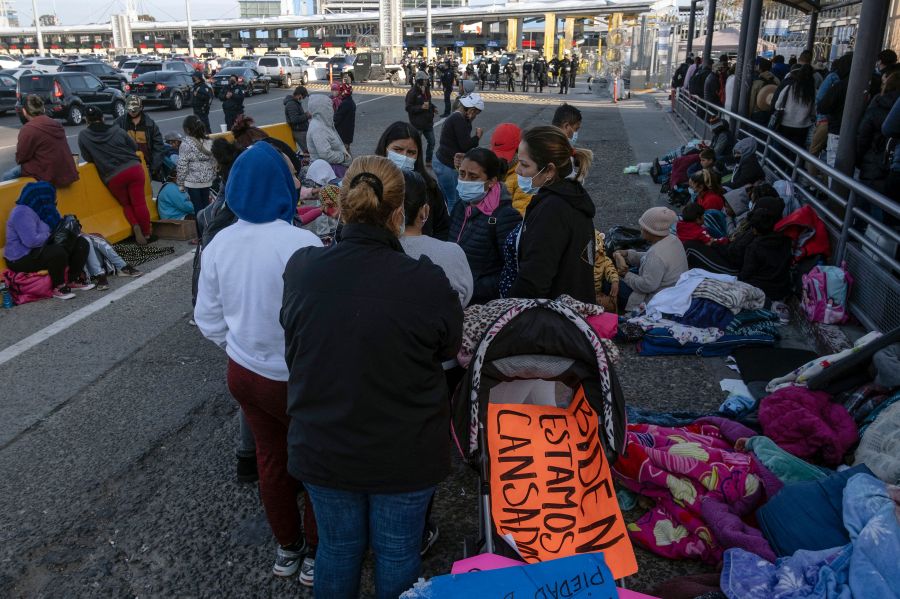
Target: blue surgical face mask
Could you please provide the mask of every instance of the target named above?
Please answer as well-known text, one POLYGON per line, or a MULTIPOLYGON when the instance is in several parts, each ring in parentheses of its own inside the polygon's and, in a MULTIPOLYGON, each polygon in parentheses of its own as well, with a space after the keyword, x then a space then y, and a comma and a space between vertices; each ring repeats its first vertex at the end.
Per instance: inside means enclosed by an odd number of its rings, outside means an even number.
POLYGON ((544 169, 543 168, 534 175, 535 176, 527 177, 517 174, 517 182, 519 187, 523 193, 531 195, 537 193, 540 188, 538 185, 536 188, 533 184, 534 177, 541 173, 544 169))
POLYGON ((410 172, 414 170, 415 164, 415 159, 411 157, 389 150, 387 152, 387 158, 391 160, 401 171, 406 171, 410 172))
POLYGON ((460 200, 467 203, 475 203, 483 199, 486 194, 484 186, 485 182, 483 181, 468 181, 458 180, 457 187, 457 193, 460 200))
POLYGON ((689 190, 690 196, 692 201, 695 201, 699 195, 697 191, 693 188, 689 188, 689 190))

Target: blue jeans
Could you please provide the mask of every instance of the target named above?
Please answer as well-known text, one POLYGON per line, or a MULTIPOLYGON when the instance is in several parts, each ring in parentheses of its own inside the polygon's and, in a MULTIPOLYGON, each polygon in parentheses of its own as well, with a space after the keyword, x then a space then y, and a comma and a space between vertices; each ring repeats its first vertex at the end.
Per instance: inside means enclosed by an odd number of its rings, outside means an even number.
POLYGON ((425 154, 425 162, 432 162, 434 150, 435 141, 435 137, 433 127, 425 130, 421 130, 422 135, 427 142, 425 154))
POLYGON ((437 178, 438 185, 443 195, 448 208, 448 212, 452 215, 453 209, 457 201, 457 193, 456 189, 458 180, 458 176, 455 167, 444 165, 439 158, 433 161, 432 167, 437 178))
POLYGON ((356 599, 359 595, 360 573, 366 550, 371 541, 375 564, 375 589, 377 599, 395 599, 417 581, 421 568, 420 551, 427 507, 436 488, 432 487, 416 492, 393 494, 371 494, 339 490, 306 483, 305 487, 313 503, 319 535, 314 586, 315 596, 333 599, 356 599))
MULTIPOLYGON (((21 165, 16 165, 7 171, 0 177, 0 181, 7 181, 12 180, 18 178, 22 176, 22 169, 21 165)), ((432 138, 433 140, 433 133, 432 138)))

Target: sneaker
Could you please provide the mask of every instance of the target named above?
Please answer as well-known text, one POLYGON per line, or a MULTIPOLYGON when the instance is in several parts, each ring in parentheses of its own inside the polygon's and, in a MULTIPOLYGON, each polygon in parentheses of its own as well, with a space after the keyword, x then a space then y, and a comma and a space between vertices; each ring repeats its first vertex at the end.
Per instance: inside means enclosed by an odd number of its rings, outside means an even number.
POLYGON ((136 269, 130 265, 126 265, 126 266, 119 270, 119 275, 127 277, 140 277, 144 273, 136 269))
POLYGON ((190 320, 189 318, 188 324, 191 326, 197 326, 195 321, 192 317, 190 320))
POLYGON ((420 552, 420 556, 424 556, 432 547, 438 539, 439 535, 439 529, 436 523, 429 521, 425 524, 420 552))
POLYGON ((314 578, 315 556, 316 555, 312 554, 304 558, 300 567, 299 583, 307 587, 314 587, 314 578))
POLYGON ((237 481, 241 483, 252 483, 258 480, 257 460, 255 454, 254 456, 244 457, 239 456, 237 459, 237 481))
POLYGON ((93 279, 95 284, 95 289, 99 291, 104 291, 109 289, 108 279, 106 274, 101 274, 103 275, 99 275, 93 279))
POLYGON ((75 294, 71 292, 70 288, 66 286, 61 286, 53 290, 52 297, 57 299, 66 300, 73 299, 75 296, 75 294))
POLYGON ((278 546, 276 552, 276 560, 273 569, 273 574, 277 576, 284 577, 292 576, 300 567, 300 563, 307 551, 305 540, 301 540, 288 547, 284 547, 278 546))
POLYGON ((74 282, 70 282, 68 285, 69 288, 74 291, 85 291, 89 290, 94 289, 95 285, 92 283, 83 283, 76 281, 74 282))

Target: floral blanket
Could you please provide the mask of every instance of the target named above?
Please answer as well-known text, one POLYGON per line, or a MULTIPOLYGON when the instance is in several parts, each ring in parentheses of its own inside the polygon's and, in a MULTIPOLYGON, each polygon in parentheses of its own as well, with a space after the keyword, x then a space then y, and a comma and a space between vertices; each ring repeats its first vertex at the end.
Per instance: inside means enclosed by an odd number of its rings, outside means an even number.
POLYGON ((628 424, 625 451, 613 466, 613 475, 629 490, 653 499, 656 505, 629 527, 632 540, 650 551, 671 559, 698 559, 711 564, 720 564, 724 550, 730 547, 742 547, 775 560, 775 556, 761 532, 743 522, 742 518, 751 514, 779 488, 779 483, 752 454, 735 451, 735 437, 753 436, 752 431, 736 423, 717 418, 705 418, 683 427, 671 428, 648 424, 628 424))

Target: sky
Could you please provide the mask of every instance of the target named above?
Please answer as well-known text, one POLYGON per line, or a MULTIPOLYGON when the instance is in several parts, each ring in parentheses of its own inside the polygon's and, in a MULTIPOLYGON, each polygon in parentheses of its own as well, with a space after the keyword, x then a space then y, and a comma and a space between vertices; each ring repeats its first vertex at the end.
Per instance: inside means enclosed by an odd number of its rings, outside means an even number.
MULTIPOLYGON (((55 12, 60 18, 63 25, 69 25, 99 22, 108 22, 110 14, 124 13, 124 0, 37 0, 38 14, 51 14, 55 12)), ((193 19, 237 18, 239 15, 237 0, 191 0, 191 13, 193 19)), ((152 14, 159 20, 185 20, 185 0, 136 0, 139 14, 144 13, 152 14)), ((21 25, 32 23, 32 4, 30 0, 8 0, 9 4, 18 12, 21 25)), ((470 4, 490 4, 493 0, 471 0, 470 4)))

